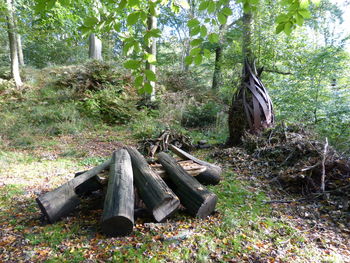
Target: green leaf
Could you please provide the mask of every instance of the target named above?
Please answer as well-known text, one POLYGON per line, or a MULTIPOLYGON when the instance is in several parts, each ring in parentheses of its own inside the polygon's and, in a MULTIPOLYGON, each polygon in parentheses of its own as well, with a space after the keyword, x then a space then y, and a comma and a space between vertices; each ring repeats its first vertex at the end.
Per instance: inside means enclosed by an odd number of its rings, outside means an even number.
POLYGON ((92 16, 93 17, 89 17, 85 19, 84 24, 86 27, 90 27, 90 28, 96 25, 99 21, 97 18, 92 16))
POLYGON ((153 29, 149 31, 150 36, 153 37, 157 37, 155 38, 161 37, 161 30, 159 29, 153 29))
POLYGON ((123 52, 125 55, 129 55, 129 52, 130 54, 133 50, 134 46, 134 42, 130 42, 132 41, 128 42, 125 42, 123 48, 123 52))
POLYGON ((195 26, 197 27, 193 27, 190 31, 190 36, 194 36, 200 33, 201 27, 199 26, 195 26))
POLYGON ((136 6, 139 6, 140 4, 140 0, 127 0, 128 6, 132 7, 136 6))
POLYGON ((306 19, 311 17, 311 14, 309 10, 305 9, 300 9, 302 10, 298 10, 298 13, 305 18, 306 18, 306 19))
POLYGON ((227 16, 233 15, 232 14, 232 10, 230 8, 226 7, 222 9, 221 12, 222 13, 226 15, 227 16))
POLYGON ((203 59, 201 54, 199 54, 194 57, 194 61, 195 65, 200 65, 202 63, 202 59, 203 59))
POLYGON ((210 59, 211 55, 211 54, 210 50, 206 49, 203 49, 203 54, 206 58, 210 59))
POLYGON ((191 56, 187 56, 184 61, 185 61, 186 65, 188 65, 192 64, 193 60, 193 57, 191 56))
POLYGON ((298 0, 300 1, 299 6, 300 4, 300 8, 304 9, 308 8, 309 4, 309 0, 298 0))
POLYGON ((137 76, 135 79, 134 83, 135 87, 141 87, 143 83, 143 76, 137 76))
POLYGON ((152 85, 148 82, 147 81, 144 85, 144 91, 149 94, 151 94, 153 90, 153 89, 152 85))
POLYGON ((208 8, 209 2, 210 1, 205 1, 201 2, 201 3, 198 8, 199 11, 202 11, 208 8))
POLYGON ((216 9, 216 5, 214 1, 210 0, 207 2, 209 2, 208 5, 207 9, 208 13, 214 13, 216 9))
POLYGON ((121 30, 121 23, 115 23, 114 26, 114 30, 118 32, 121 30))
POLYGON ((296 14, 295 20, 296 18, 296 23, 300 26, 302 26, 304 22, 304 20, 303 16, 299 15, 301 14, 296 14))
POLYGON ((281 23, 277 25, 276 30, 276 34, 278 34, 284 30, 285 23, 281 23))
POLYGON ((70 2, 70 0, 59 0, 59 2, 62 6, 66 7, 69 6, 70 2))
POLYGON ((137 69, 139 68, 141 63, 139 62, 141 61, 135 60, 129 60, 127 61, 123 64, 125 68, 130 69, 137 69))
POLYGON ((46 9, 49 10, 53 8, 56 2, 56 0, 50 0, 46 2, 46 9))
POLYGON ((127 0, 121 0, 118 6, 118 8, 123 9, 125 8, 127 4, 127 0))
POLYGON ((151 81, 156 81, 156 76, 154 72, 150 70, 145 70, 145 74, 148 80, 151 81))
POLYGON ((289 20, 289 16, 285 14, 279 14, 281 15, 277 16, 276 21, 276 23, 280 23, 285 22, 289 20))
POLYGON ((225 25, 227 21, 227 16, 222 13, 219 13, 217 17, 219 22, 220 22, 221 25, 225 25))
POLYGON ((201 23, 196 19, 192 19, 188 21, 187 24, 189 28, 195 27, 199 25, 201 23))
POLYGON ((140 13, 139 12, 135 12, 130 14, 129 14, 127 18, 127 23, 130 27, 131 26, 137 23, 138 19, 140 15, 140 13))
POLYGON ((156 62, 156 56, 152 54, 148 53, 146 53, 146 60, 151 64, 157 63, 156 62))
POLYGON ((208 35, 208 40, 211 41, 209 42, 213 44, 218 42, 219 41, 219 37, 218 34, 214 33, 212 33, 208 35))
POLYGON ((201 44, 203 40, 201 39, 195 39, 191 41, 190 44, 192 46, 197 46, 201 44))
POLYGON ((201 37, 205 37, 207 34, 207 29, 205 25, 202 25, 200 29, 200 35, 201 37))
POLYGON ((191 56, 195 56, 199 54, 200 54, 201 50, 201 49, 202 48, 199 47, 191 49, 190 54, 191 56))
POLYGON ((290 35, 292 31, 292 23, 291 22, 287 22, 286 24, 285 22, 284 28, 284 32, 288 35, 290 35))

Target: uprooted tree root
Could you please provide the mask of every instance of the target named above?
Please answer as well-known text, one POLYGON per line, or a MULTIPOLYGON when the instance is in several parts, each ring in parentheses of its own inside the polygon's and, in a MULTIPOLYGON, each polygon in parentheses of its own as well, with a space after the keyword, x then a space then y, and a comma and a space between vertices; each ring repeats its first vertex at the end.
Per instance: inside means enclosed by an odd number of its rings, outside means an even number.
POLYGON ((312 134, 297 126, 287 127, 282 125, 267 130, 259 136, 250 134, 246 134, 243 139, 242 148, 230 148, 218 151, 213 154, 213 157, 218 158, 231 163, 237 169, 237 173, 244 172, 248 172, 257 176, 262 176, 270 182, 279 184, 284 191, 306 195, 312 195, 325 194, 333 196, 341 196, 347 199, 350 191, 350 158, 341 155, 333 148, 329 146, 327 141, 323 142, 316 140, 312 134))

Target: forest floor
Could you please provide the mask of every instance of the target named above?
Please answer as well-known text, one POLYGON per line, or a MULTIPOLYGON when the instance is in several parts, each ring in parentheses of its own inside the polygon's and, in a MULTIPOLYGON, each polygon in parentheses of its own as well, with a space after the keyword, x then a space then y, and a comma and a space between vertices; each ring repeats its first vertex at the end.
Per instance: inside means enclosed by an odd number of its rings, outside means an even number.
POLYGON ((219 185, 208 187, 219 196, 216 212, 204 220, 194 219, 181 212, 165 222, 157 224, 149 220, 137 220, 133 233, 129 237, 109 238, 101 234, 99 224, 102 210, 84 203, 71 215, 54 224, 47 224, 41 214, 35 201, 37 196, 60 185, 73 177, 74 173, 91 167, 98 164, 110 156, 112 151, 124 144, 133 145, 137 144, 126 127, 114 131, 87 132, 78 136, 61 136, 49 138, 36 138, 41 143, 36 147, 13 147, 5 141, 0 148, 0 262, 192 262, 350 262, 350 228, 342 221, 334 221, 334 217, 322 212, 319 202, 311 200, 298 200, 301 196, 292 196, 279 191, 268 183, 267 179, 254 173, 256 169, 250 161, 243 158, 232 163, 219 159, 213 159, 212 153, 218 149, 195 150, 192 154, 208 161, 214 162, 224 167, 224 179, 219 185), (277 200, 292 200, 284 203, 277 200))

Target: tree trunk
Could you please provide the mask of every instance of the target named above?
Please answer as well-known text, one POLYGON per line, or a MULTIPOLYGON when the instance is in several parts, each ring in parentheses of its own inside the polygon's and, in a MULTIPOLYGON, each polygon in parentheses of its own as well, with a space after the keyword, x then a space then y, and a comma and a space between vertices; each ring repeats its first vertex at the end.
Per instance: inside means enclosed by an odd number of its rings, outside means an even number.
MULTIPOLYGON (((156 38, 152 37, 151 37, 149 41, 149 45, 147 48, 147 52, 155 57, 157 56, 157 45, 156 38)), ((148 14, 147 23, 147 28, 149 31, 152 30, 157 29, 157 17, 150 13, 148 14)), ((150 81, 150 83, 152 87, 152 91, 150 95, 149 96, 149 100, 151 101, 155 101, 156 97, 155 95, 156 93, 156 84, 154 81, 150 81)), ((147 70, 151 70, 155 75, 156 73, 156 66, 153 64, 148 63, 150 62, 146 62, 146 68, 147 70)), ((153 0, 148 0, 151 2, 153 2, 153 0)))
POLYGON ((10 50, 11 60, 11 73, 13 78, 15 82, 16 87, 21 87, 23 84, 20 75, 19 62, 18 58, 17 41, 16 33, 15 20, 14 13, 13 4, 12 0, 8 0, 6 1, 7 5, 7 12, 8 10, 7 19, 8 33, 10 50))
POLYGON ((218 43, 218 45, 215 50, 215 64, 213 78, 212 85, 212 89, 217 91, 220 86, 222 81, 222 75, 221 68, 223 55, 222 44, 220 43, 218 43))
POLYGON ((163 152, 158 154, 158 159, 166 171, 170 180, 175 184, 173 189, 180 199, 181 203, 187 210, 191 215, 204 219, 214 211, 217 201, 217 196, 213 193, 209 191, 195 179, 190 175, 171 157, 167 154, 163 152))
POLYGON ((124 148, 118 151, 113 153, 112 161, 110 166, 108 186, 104 204, 101 227, 104 233, 109 236, 124 236, 129 234, 133 231, 134 217, 134 202, 133 171, 130 156, 124 148))
POLYGON ((18 55, 19 65, 21 66, 25 66, 24 58, 23 53, 22 43, 21 39, 21 35, 19 34, 17 34, 17 43, 18 55))
POLYGON ((47 218, 50 223, 52 223, 58 220, 62 217, 68 214, 73 211, 76 206, 80 203, 80 201, 76 192, 76 188, 88 180, 101 172, 109 167, 111 160, 108 160, 102 164, 85 172, 52 191, 46 193, 37 198, 36 200, 42 212, 47 218))
POLYGON ((252 61, 253 57, 251 46, 252 22, 252 15, 251 11, 244 11, 242 19, 243 21, 242 31, 243 35, 242 40, 242 77, 240 86, 237 93, 233 94, 231 106, 229 110, 228 122, 229 132, 229 137, 226 144, 229 146, 238 145, 242 142, 242 138, 248 126, 244 110, 243 95, 245 73, 244 71, 246 62, 252 61))
POLYGON ((164 220, 172 214, 179 208, 180 202, 177 196, 173 192, 166 184, 159 175, 156 174, 149 166, 145 159, 135 148, 131 147, 126 147, 131 157, 135 184, 139 192, 141 198, 149 209, 152 210, 152 213, 156 221, 160 222, 164 220))
POLYGON ((89 57, 90 59, 101 60, 101 61, 103 60, 102 55, 102 41, 98 38, 97 38, 95 34, 91 34, 89 37, 89 57))

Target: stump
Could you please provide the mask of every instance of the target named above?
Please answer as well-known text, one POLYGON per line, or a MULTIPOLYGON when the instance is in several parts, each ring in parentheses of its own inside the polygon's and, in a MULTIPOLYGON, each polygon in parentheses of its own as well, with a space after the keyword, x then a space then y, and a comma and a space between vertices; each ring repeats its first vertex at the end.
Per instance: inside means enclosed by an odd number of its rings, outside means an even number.
POLYGON ((134 175, 134 181, 137 188, 139 192, 141 198, 144 202, 147 207, 151 210, 154 217, 156 221, 160 222, 164 220, 172 214, 179 208, 180 202, 177 196, 173 192, 166 184, 161 177, 154 172, 149 166, 145 159, 135 148, 131 147, 125 147, 129 153, 131 158, 134 175))
POLYGON ((217 201, 217 196, 213 193, 208 190, 202 185, 193 177, 186 172, 176 161, 166 153, 163 152, 158 154, 158 160, 163 166, 167 173, 169 178, 175 186, 173 190, 180 199, 181 203, 187 210, 190 214, 197 217, 202 219, 206 217, 214 211, 217 201))
POLYGON ((129 234, 132 232, 134 221, 134 200, 133 177, 133 173, 130 156, 125 149, 122 149, 113 153, 112 161, 110 166, 108 186, 104 204, 104 208, 101 223, 102 232, 109 236, 124 236, 129 234))

